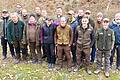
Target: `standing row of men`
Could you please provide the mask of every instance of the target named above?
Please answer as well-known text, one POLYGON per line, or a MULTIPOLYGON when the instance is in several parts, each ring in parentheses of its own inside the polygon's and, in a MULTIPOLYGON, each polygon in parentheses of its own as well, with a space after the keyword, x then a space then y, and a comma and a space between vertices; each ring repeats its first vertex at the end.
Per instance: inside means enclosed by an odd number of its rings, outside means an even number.
POLYGON ((115 19, 109 25, 109 20, 108 18, 104 18, 103 14, 100 12, 97 14, 97 18, 96 23, 91 17, 91 11, 89 10, 84 11, 79 9, 77 17, 73 15, 75 14, 73 10, 70 10, 67 14, 67 19, 63 14, 61 6, 57 8, 57 15, 52 17, 49 17, 46 10, 42 10, 40 14, 40 9, 41 8, 37 7, 35 9, 35 13, 28 15, 28 13, 26 9, 22 9, 19 14, 15 12, 13 13, 9 16, 9 14, 7 10, 3 10, 2 13, 2 18, 0 22, 1 32, 1 42, 2 46, 3 60, 7 58, 7 44, 9 44, 10 52, 16 64, 20 62, 22 60, 26 62, 27 62, 29 56, 32 60, 32 63, 41 63, 43 59, 41 59, 47 57, 48 66, 49 70, 52 70, 55 66, 55 65, 57 61, 57 65, 56 69, 59 70, 63 67, 63 62, 64 58, 67 59, 68 72, 69 71, 78 71, 83 64, 84 62, 85 64, 85 68, 87 73, 90 74, 92 73, 90 68, 90 63, 93 63, 95 59, 95 55, 96 56, 97 62, 97 69, 94 73, 98 74, 101 70, 102 62, 102 58, 104 54, 105 62, 105 76, 108 77, 109 75, 109 69, 113 62, 113 58, 115 53, 115 49, 117 49, 117 69, 119 69, 120 71, 120 13, 115 14, 115 19), (43 53, 42 55, 41 49, 42 48, 43 53), (30 49, 30 55, 28 52, 30 49), (29 50, 28 48, 29 45, 29 50))

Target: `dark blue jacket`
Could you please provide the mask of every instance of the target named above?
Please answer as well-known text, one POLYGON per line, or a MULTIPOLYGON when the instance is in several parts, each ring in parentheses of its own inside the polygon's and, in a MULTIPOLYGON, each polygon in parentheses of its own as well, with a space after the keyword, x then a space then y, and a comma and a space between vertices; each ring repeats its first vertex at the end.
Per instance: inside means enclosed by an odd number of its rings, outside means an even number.
POLYGON ((53 24, 52 24, 49 26, 48 27, 46 23, 41 29, 41 39, 42 37, 41 43, 54 43, 54 37, 56 26, 53 24))
POLYGON ((73 32, 73 43, 75 43, 75 31, 78 25, 78 22, 75 20, 68 25, 70 25, 73 32))
POLYGON ((109 26, 114 32, 115 36, 115 43, 116 45, 120 45, 120 24, 118 24, 114 21, 112 21, 109 26))

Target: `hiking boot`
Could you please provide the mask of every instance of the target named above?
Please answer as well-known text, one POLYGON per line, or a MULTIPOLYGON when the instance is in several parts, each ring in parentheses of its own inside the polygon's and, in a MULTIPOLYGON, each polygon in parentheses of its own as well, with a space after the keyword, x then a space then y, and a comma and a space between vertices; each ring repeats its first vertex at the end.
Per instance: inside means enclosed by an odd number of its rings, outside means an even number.
POLYGON ((119 70, 120 72, 120 66, 116 68, 119 70))
POLYGON ((93 72, 96 74, 100 73, 100 71, 102 70, 98 69, 93 72))
POLYGON ((37 64, 39 62, 36 60, 32 60, 33 65, 34 64, 37 64))
POLYGON ((2 60, 4 60, 8 57, 5 56, 3 56, 2 60))
POLYGON ((87 69, 86 71, 90 76, 92 74, 91 70, 87 69))
POLYGON ((109 76, 109 72, 105 72, 105 75, 108 79, 109 76))
POLYGON ((73 71, 72 68, 68 68, 68 71, 71 72, 73 71))
POLYGON ((75 72, 77 72, 79 70, 79 66, 77 66, 72 70, 75 72))
POLYGON ((14 59, 14 64, 16 64, 20 63, 20 60, 18 59, 14 59))

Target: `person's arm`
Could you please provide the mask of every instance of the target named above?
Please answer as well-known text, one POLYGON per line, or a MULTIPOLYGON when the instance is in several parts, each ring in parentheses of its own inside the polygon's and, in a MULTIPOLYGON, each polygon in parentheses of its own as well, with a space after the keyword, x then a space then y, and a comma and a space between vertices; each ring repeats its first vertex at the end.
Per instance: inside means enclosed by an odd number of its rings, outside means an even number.
POLYGON ((9 43, 12 44, 13 44, 13 42, 11 34, 12 32, 11 33, 12 29, 12 25, 11 27, 12 23, 10 21, 7 26, 7 38, 9 43))
POLYGON ((112 43, 112 48, 111 49, 115 48, 114 47, 115 39, 114 31, 112 31, 112 41, 111 39, 112 43))
POLYGON ((90 47, 92 47, 94 45, 95 41, 95 33, 93 29, 90 36, 91 38, 91 42, 90 47))
POLYGON ((70 39, 69 46, 71 46, 73 41, 73 32, 70 26, 70 32, 68 33, 70 33, 69 37, 70 35, 70 39))
POLYGON ((98 49, 98 48, 97 45, 98 47, 97 43, 99 35, 98 36, 98 31, 96 31, 95 36, 95 46, 97 51, 98 49))

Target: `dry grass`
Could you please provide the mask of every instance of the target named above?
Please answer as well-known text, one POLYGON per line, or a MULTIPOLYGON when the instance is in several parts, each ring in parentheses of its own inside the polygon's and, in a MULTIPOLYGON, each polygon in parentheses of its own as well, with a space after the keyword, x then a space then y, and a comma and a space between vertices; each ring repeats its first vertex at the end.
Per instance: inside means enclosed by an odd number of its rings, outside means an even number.
POLYGON ((43 8, 46 9, 47 9, 49 14, 51 15, 52 13, 52 16, 55 12, 56 5, 57 6, 62 6, 64 10, 64 12, 66 12, 71 9, 74 9, 76 11, 79 9, 90 9, 93 13, 94 18, 97 12, 102 12, 110 18, 113 18, 115 14, 115 13, 120 12, 119 7, 120 9, 120 2, 117 2, 120 0, 112 0, 112 2, 107 12, 106 9, 106 8, 109 0, 89 0, 91 2, 87 2, 88 0, 70 0, 68 3, 67 0, 0 0, 0 10, 4 8, 6 8, 11 11, 14 11, 15 10, 15 6, 17 2, 18 3, 22 4, 24 8, 25 8, 29 11, 31 11, 29 12, 33 11, 35 6, 40 6, 42 10, 43 8))

